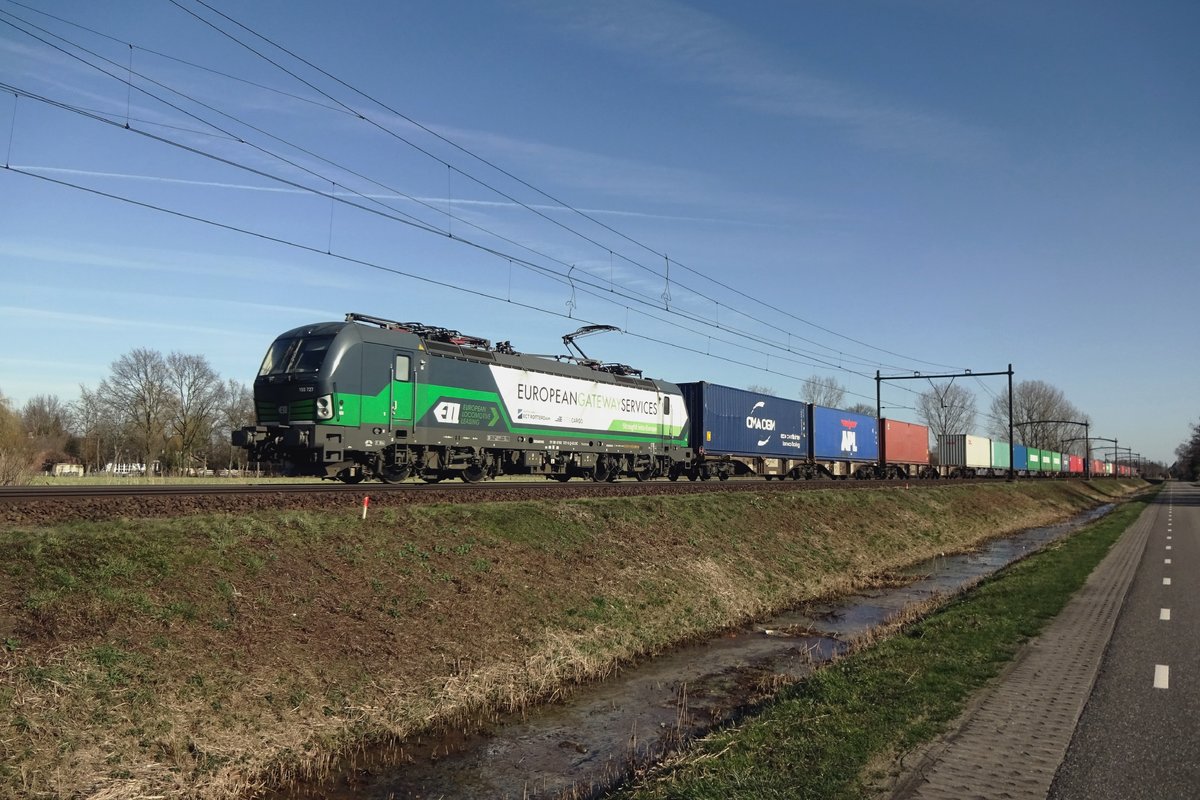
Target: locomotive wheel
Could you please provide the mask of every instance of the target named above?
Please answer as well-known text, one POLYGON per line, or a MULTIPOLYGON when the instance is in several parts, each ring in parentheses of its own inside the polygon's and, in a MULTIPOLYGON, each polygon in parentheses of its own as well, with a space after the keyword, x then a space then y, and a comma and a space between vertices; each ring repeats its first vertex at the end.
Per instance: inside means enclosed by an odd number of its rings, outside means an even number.
POLYGON ((634 472, 634 476, 638 482, 643 482, 649 479, 652 475, 651 470, 647 469, 645 470, 634 472))
POLYGON ((409 467, 400 465, 386 465, 376 470, 377 476, 385 483, 394 484, 402 481, 409 477, 409 467))
POLYGON ((365 476, 361 472, 354 472, 350 469, 344 469, 335 476, 337 480, 347 484, 357 484, 363 481, 365 476))
POLYGON ((729 474, 724 472, 718 473, 718 477, 720 481, 725 481, 729 479, 729 474))
POLYGON ((424 475, 420 477, 425 483, 430 484, 435 484, 440 482, 444 477, 440 475, 424 475))
POLYGON ((598 462, 594 468, 592 474, 593 481, 598 482, 608 482, 611 478, 612 473, 608 464, 604 462, 598 462))
POLYGON ((463 470, 460 477, 463 482, 470 483, 476 483, 482 480, 485 476, 485 472, 482 466, 476 465, 472 465, 463 470))

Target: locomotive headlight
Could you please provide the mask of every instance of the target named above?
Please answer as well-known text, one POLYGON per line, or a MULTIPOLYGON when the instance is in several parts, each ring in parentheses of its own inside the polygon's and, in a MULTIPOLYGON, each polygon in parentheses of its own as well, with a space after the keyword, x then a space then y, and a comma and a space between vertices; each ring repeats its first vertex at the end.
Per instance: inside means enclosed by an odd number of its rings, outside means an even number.
POLYGON ((332 395, 324 395, 316 399, 316 418, 324 420, 333 418, 332 395))

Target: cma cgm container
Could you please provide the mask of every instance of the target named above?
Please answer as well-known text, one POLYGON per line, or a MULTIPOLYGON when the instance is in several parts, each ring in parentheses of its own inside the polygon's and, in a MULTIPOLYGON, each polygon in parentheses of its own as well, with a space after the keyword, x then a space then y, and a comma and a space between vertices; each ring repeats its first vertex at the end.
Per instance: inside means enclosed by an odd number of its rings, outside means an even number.
POLYGON ((1007 442, 1003 442, 996 440, 992 440, 992 464, 993 472, 997 473, 1008 470, 1011 464, 1010 451, 1010 444, 1007 442))
POLYGON ((810 432, 813 458, 827 471, 836 476, 847 476, 856 472, 861 472, 861 468, 853 466, 863 462, 876 463, 879 458, 879 428, 877 419, 871 416, 819 406, 813 404, 810 408, 810 432))
POLYGON ((733 474, 759 474, 782 477, 801 463, 806 463, 809 456, 808 407, 805 403, 750 391, 703 382, 678 384, 689 412, 690 433, 689 440, 698 453, 698 477, 728 477, 733 474))
POLYGON ((938 444, 939 461, 948 477, 974 476, 982 471, 989 471, 992 464, 992 446, 989 438, 964 434, 946 434, 939 437, 938 444))
POLYGON ((930 456, 929 447, 929 431, 927 426, 885 419, 880 422, 881 467, 885 465, 883 478, 915 478, 929 473, 930 456))

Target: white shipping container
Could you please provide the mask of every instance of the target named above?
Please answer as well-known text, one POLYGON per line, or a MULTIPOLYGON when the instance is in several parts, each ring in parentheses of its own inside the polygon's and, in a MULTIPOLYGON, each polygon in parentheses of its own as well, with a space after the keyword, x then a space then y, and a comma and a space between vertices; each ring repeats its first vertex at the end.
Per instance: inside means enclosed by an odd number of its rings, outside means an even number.
POLYGON ((963 434, 939 435, 938 452, 940 465, 986 469, 992 467, 992 444, 990 438, 963 434))

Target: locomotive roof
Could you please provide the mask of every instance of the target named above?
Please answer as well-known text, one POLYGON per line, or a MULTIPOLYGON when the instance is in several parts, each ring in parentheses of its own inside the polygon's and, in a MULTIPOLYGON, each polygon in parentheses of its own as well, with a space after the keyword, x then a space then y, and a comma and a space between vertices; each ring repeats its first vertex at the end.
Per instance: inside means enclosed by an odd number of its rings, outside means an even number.
POLYGON ((350 327, 363 342, 393 345, 401 344, 417 349, 418 345, 431 354, 485 363, 494 363, 521 369, 532 370, 602 382, 647 388, 651 385, 674 392, 679 391, 674 383, 658 379, 621 376, 572 363, 559 361, 552 357, 524 354, 508 354, 489 349, 457 345, 428 339, 407 331, 391 330, 372 325, 345 321, 329 321, 300 326, 281 334, 279 338, 293 338, 313 336, 333 336, 350 327))

